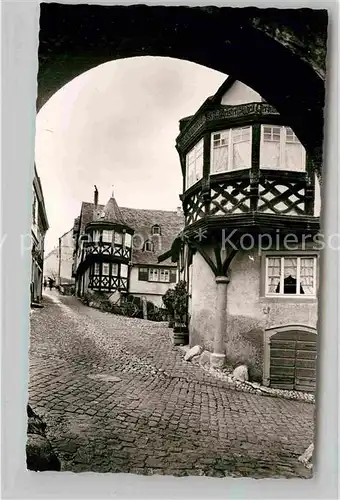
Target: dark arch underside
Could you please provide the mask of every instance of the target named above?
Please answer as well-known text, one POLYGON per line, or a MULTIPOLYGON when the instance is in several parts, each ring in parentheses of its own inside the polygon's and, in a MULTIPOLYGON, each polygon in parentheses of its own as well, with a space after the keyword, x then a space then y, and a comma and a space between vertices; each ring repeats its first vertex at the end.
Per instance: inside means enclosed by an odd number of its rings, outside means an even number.
POLYGON ((326 56, 327 12, 308 9, 296 9, 290 10, 245 8, 241 9, 208 7, 202 8, 175 7, 120 6, 111 7, 87 5, 41 4, 38 89, 38 109, 60 88, 76 76, 102 63, 121 58, 147 55, 170 57, 188 60, 234 76, 258 92, 284 116, 309 151, 320 151, 319 157, 321 161, 323 129, 324 85, 322 65, 326 56))

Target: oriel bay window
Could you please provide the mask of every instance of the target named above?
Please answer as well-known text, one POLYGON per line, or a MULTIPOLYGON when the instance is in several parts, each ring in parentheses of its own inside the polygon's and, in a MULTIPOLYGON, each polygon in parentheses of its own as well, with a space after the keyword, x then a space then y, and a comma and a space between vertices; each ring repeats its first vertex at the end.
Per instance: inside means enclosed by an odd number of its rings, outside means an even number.
POLYGON ((286 295, 316 297, 317 256, 288 256, 266 256, 266 273, 265 278, 266 292, 266 296, 288 296, 286 295))
POLYGON ((201 139, 189 152, 186 156, 186 190, 202 178, 203 174, 203 139, 201 139))
POLYGON ((210 172, 213 174, 251 167, 251 151, 252 129, 250 126, 224 130, 212 134, 211 153, 211 167, 210 172))
POLYGON ((306 156, 304 148, 291 128, 289 127, 266 125, 262 125, 261 130, 260 161, 260 167, 265 168, 284 170, 301 171, 305 171, 306 156))
POLYGON ((123 245, 124 241, 125 246, 130 248, 132 239, 131 234, 127 233, 123 234, 122 232, 109 229, 105 229, 101 230, 95 230, 88 236, 92 237, 93 242, 96 243, 102 242, 103 243, 109 243, 115 245, 123 245))

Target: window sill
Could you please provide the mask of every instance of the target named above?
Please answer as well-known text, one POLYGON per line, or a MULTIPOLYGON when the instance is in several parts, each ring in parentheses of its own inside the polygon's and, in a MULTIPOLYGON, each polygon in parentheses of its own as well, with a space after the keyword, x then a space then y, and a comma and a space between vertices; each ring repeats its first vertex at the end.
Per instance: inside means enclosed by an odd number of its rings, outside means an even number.
POLYGON ((221 171, 215 172, 210 172, 210 176, 214 176, 216 175, 223 174, 240 171, 246 170, 250 170, 251 167, 247 166, 241 166, 243 167, 234 168, 221 171))
POLYGON ((285 296, 281 295, 283 296, 261 296, 260 298, 260 302, 265 303, 263 302, 282 303, 282 302, 289 303, 317 303, 318 301, 317 297, 315 296, 308 297, 304 297, 300 295, 292 296, 285 296))
POLYGON ((170 281, 166 281, 152 280, 147 280, 148 283, 159 283, 166 284, 170 284, 170 281))

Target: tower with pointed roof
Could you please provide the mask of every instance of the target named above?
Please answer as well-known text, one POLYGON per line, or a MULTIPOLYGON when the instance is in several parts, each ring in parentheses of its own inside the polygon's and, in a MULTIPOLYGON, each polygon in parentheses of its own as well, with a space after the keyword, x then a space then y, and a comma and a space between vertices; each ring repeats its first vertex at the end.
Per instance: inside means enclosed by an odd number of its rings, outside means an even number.
POLYGON ((99 192, 95 185, 93 204, 83 202, 80 215, 75 221, 74 228, 74 236, 76 243, 73 271, 76 282, 76 291, 78 296, 82 296, 87 293, 98 292, 104 293, 114 302, 120 302, 123 296, 128 294, 140 297, 144 297, 158 306, 162 306, 162 297, 169 287, 174 286, 177 280, 177 266, 169 260, 158 264, 158 257, 163 251, 169 249, 173 239, 183 227, 183 218, 182 213, 168 211, 133 209, 119 206, 116 200, 113 189, 109 199, 105 205, 99 204, 99 192))

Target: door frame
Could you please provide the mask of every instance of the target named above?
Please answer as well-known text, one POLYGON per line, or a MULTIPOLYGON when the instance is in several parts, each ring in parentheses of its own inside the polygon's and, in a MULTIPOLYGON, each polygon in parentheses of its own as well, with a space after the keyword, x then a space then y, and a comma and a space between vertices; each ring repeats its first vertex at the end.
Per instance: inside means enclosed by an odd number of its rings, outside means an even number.
POLYGON ((303 324, 291 324, 285 325, 275 326, 265 329, 264 333, 263 344, 263 385, 269 387, 270 383, 270 340, 272 336, 278 333, 288 332, 290 331, 297 330, 300 332, 317 334, 316 328, 303 324))

